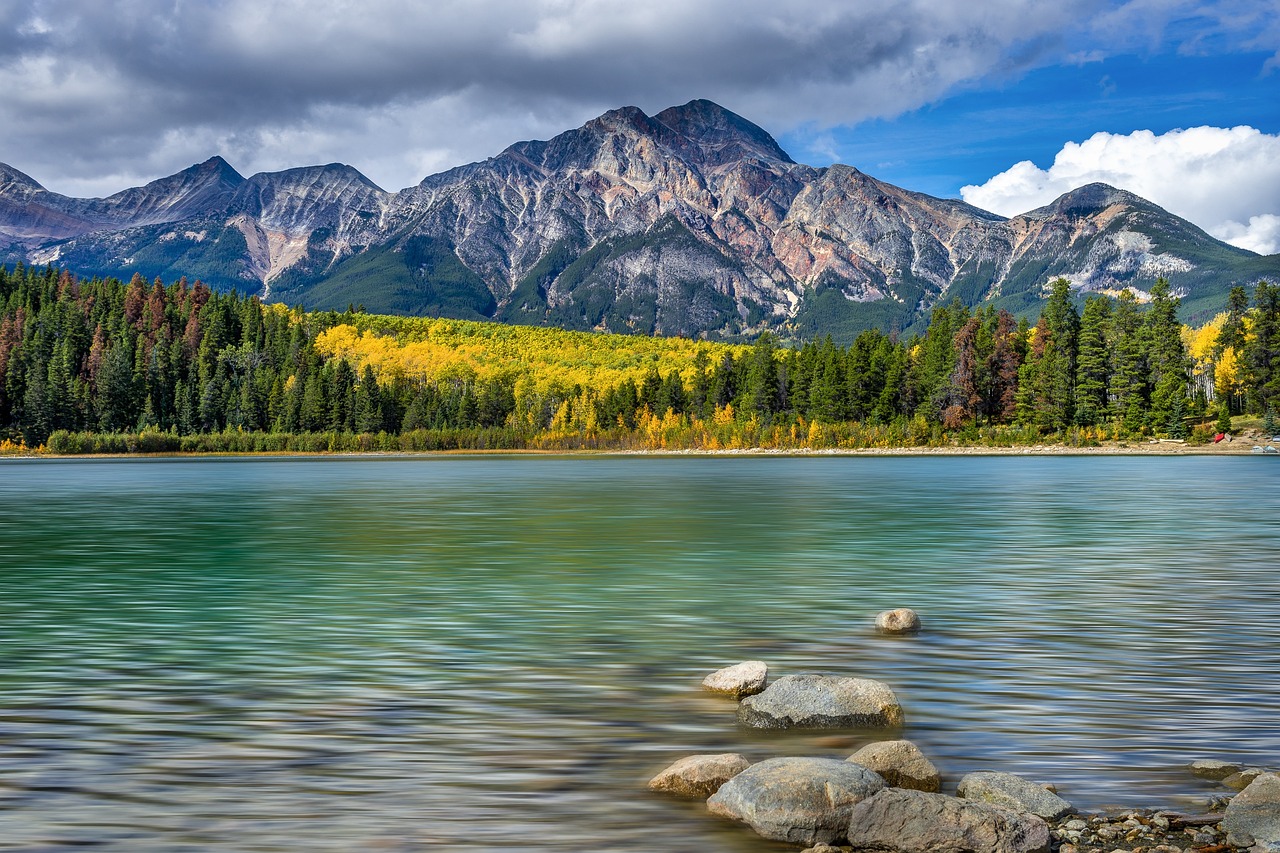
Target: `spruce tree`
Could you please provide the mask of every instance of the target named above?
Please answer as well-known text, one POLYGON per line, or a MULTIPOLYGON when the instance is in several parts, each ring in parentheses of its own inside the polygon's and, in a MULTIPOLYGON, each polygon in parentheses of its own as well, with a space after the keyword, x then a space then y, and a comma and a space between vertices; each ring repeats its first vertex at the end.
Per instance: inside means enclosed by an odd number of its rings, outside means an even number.
POLYGON ((1143 429, 1147 395, 1147 369, 1142 337, 1142 318, 1132 293, 1126 290, 1120 294, 1112 313, 1108 336, 1110 365, 1109 396, 1114 418, 1121 422, 1126 432, 1135 433, 1143 429))
POLYGON ((1181 324, 1177 318, 1177 310, 1181 300, 1172 295, 1167 280, 1159 277, 1151 289, 1152 304, 1144 318, 1143 329, 1149 375, 1148 384, 1151 389, 1150 418, 1153 427, 1166 428, 1171 421, 1176 406, 1185 414, 1190 360, 1181 337, 1181 324))
POLYGON ((1224 434, 1229 433, 1232 428, 1232 422, 1228 403, 1225 399, 1220 402, 1217 420, 1215 426, 1216 432, 1224 434))
POLYGON ((1107 419, 1109 377, 1106 329, 1110 318, 1110 301, 1104 296, 1092 296, 1087 299, 1081 319, 1077 362, 1076 405, 1075 417, 1076 423, 1082 426, 1093 426, 1107 419))
POLYGON ((359 433, 375 433, 383 430, 381 403, 381 399, 377 383, 371 367, 366 364, 361 375, 361 379, 356 391, 355 431, 359 433))
POLYGON ((1249 400, 1251 411, 1263 413, 1280 398, 1280 285, 1272 285, 1264 281, 1259 283, 1255 291, 1254 308, 1250 315, 1250 333, 1244 344, 1243 360, 1247 371, 1247 380, 1250 387, 1249 400))

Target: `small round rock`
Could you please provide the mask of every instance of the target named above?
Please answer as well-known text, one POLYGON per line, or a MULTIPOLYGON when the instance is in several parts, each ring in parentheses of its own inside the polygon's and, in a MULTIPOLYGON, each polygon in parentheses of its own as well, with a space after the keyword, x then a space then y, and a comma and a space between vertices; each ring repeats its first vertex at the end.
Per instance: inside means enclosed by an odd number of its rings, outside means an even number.
POLYGON ((864 766, 879 774, 888 786, 937 793, 940 789, 940 775, 936 767, 919 749, 916 745, 906 740, 894 740, 869 743, 846 760, 864 766))
POLYGON ((879 613, 876 618, 876 627, 879 632, 887 634, 911 634, 918 633, 921 628, 921 622, 917 612, 908 608, 899 608, 879 613))
POLYGON ((675 762, 650 780, 648 787, 652 790, 695 799, 705 799, 716 793, 723 784, 750 766, 750 761, 740 754, 726 753, 722 754, 689 756, 675 762))
POLYGON ((737 699, 758 694, 764 690, 767 684, 768 668, 764 661, 748 661, 720 669, 706 676, 702 682, 703 689, 713 693, 730 696, 737 699))

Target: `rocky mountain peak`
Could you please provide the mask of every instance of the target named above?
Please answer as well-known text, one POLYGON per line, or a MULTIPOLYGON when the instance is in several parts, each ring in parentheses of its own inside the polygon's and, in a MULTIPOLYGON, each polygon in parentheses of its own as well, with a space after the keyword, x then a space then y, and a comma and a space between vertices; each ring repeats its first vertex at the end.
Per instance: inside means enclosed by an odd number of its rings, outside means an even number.
POLYGON ((657 114, 653 119, 699 146, 706 160, 717 166, 750 157, 768 160, 775 160, 790 164, 794 162, 769 134, 757 125, 709 100, 695 99, 681 106, 671 107, 657 114))
POLYGON ((238 188, 229 206, 230 212, 248 215, 259 220, 263 228, 291 234, 307 233, 319 227, 336 228, 340 221, 357 212, 376 219, 391 196, 352 166, 338 163, 322 165, 293 168, 277 172, 254 174, 238 188))
POLYGON ((264 172, 258 173, 247 179, 246 183, 261 186, 292 187, 305 186, 336 181, 345 184, 356 184, 375 191, 384 191, 358 170, 350 165, 335 162, 323 165, 317 165, 292 168, 276 172, 264 172))
POLYGON ((1101 182, 1094 182, 1067 192, 1048 205, 1022 215, 1029 219, 1046 219, 1052 216, 1068 215, 1073 216, 1085 216, 1097 213, 1117 204, 1133 206, 1146 206, 1150 203, 1134 194, 1101 182))
POLYGON ((627 106, 610 110, 586 123, 582 129, 608 133, 636 133, 641 135, 650 136, 658 134, 660 130, 649 116, 636 106, 627 106))
POLYGON ((220 182, 225 186, 233 188, 243 183, 247 179, 220 156, 216 155, 201 163, 191 167, 185 172, 213 178, 220 182))
POLYGON ((0 187, 7 190, 19 187, 30 190, 44 190, 41 185, 31 177, 17 169, 4 163, 0 163, 0 187))

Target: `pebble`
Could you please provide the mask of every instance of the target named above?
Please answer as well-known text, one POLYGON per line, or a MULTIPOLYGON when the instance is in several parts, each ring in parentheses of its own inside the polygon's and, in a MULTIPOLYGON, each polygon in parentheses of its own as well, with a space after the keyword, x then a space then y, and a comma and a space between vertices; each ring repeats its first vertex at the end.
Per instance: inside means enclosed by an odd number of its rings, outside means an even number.
POLYGON ((1245 848, 1235 848, 1225 844, 1225 832, 1217 825, 1171 828, 1172 821, 1166 815, 1141 809, 1106 815, 1070 815, 1050 824, 1055 853, 1253 853, 1245 848))

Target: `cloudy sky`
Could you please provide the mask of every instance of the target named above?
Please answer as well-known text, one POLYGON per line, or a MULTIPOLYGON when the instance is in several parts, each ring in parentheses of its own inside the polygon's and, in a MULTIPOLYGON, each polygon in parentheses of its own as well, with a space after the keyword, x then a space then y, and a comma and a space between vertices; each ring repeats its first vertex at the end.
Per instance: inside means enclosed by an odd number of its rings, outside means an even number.
POLYGON ((651 113, 701 96, 714 100, 770 130, 795 159, 815 165, 843 162, 910 189, 966 200, 1006 216, 1025 211, 1095 179, 1129 188, 1236 244, 1267 253, 1280 251, 1280 0, 594 0, 0 0, 0 158, 54 191, 80 196, 105 195, 221 154, 244 174, 335 161, 353 165, 386 189, 399 189, 447 167, 491 156, 516 140, 549 137, 611 108, 632 103, 651 113))

